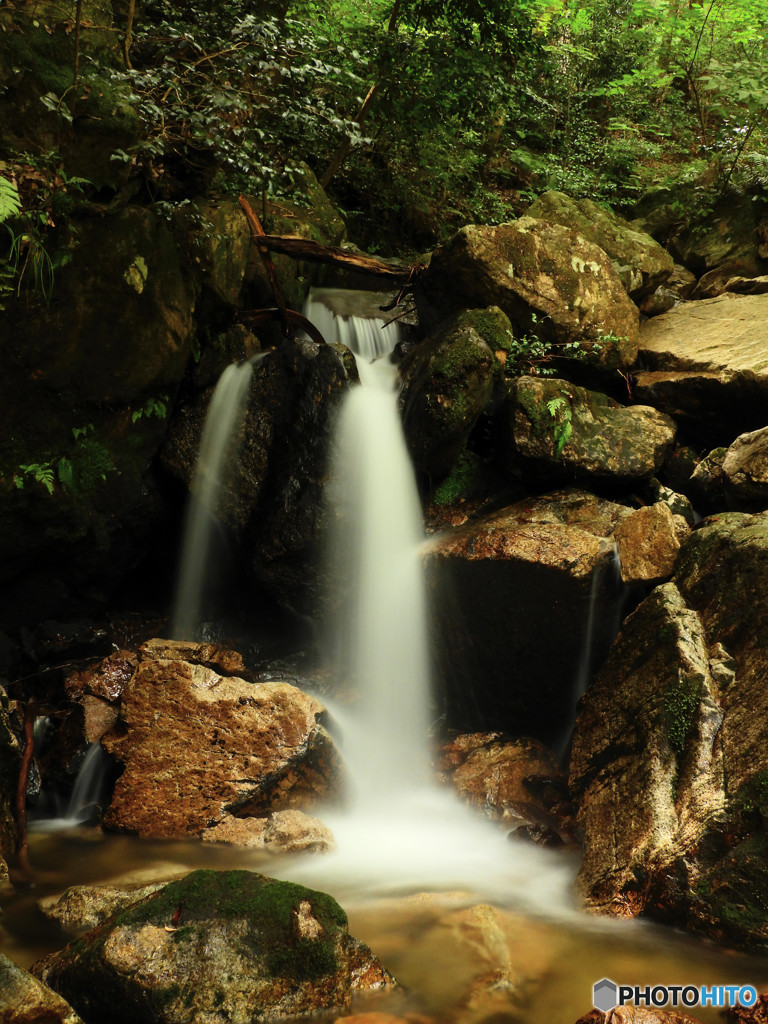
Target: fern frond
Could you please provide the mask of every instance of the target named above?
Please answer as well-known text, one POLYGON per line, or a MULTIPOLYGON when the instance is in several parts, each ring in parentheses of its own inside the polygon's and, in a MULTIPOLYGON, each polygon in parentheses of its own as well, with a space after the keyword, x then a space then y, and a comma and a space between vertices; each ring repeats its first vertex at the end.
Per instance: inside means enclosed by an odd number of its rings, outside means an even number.
POLYGON ((11 181, 4 177, 0 176, 0 223, 1 223, 19 214, 21 210, 21 201, 17 186, 11 181))

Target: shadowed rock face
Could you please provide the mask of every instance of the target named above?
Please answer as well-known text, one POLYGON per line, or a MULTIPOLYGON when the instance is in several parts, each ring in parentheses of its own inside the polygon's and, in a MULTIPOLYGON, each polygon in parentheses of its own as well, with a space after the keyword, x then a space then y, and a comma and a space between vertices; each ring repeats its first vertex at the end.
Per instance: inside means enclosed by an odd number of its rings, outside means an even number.
POLYGON ((17 1024, 83 1024, 82 1019, 63 998, 42 982, 16 965, 4 956, 0 955, 0 1019, 17 1024))
POLYGON ((325 1010, 348 1009, 353 988, 385 988, 395 983, 366 947, 348 935, 346 915, 331 896, 290 883, 281 882, 247 871, 196 871, 119 913, 63 951, 45 958, 35 966, 35 972, 68 998, 87 1019, 108 1019, 118 1024, 190 1024, 195 1021, 226 1019, 234 1024, 250 1024, 254 1020, 273 1020, 325 1010))
POLYGON ((221 821, 229 812, 244 816, 311 804, 335 792, 339 762, 335 747, 320 722, 326 710, 319 702, 284 682, 252 684, 233 676, 226 677, 201 664, 162 658, 144 658, 123 691, 118 724, 101 742, 123 767, 104 821, 107 828, 159 839, 197 835, 221 821))
MULTIPOLYGON (((575 489, 524 501, 437 537, 424 557, 432 604, 433 628, 439 660, 437 672, 450 724, 460 729, 498 729, 551 741, 560 738, 569 721, 577 668, 582 652, 594 575, 611 561, 611 548, 607 541, 619 521, 631 510, 575 489)), ((617 599, 608 575, 602 593, 599 575, 595 601, 602 612, 617 599)), ((598 664, 610 640, 600 626, 611 617, 599 617, 592 654, 598 664)))

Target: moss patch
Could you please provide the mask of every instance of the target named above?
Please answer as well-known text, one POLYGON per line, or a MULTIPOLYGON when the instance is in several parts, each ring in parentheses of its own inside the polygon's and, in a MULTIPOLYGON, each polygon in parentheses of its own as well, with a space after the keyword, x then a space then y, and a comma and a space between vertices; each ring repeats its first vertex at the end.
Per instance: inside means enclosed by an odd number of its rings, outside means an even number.
POLYGON ((663 709, 667 734, 670 744, 676 755, 680 757, 684 752, 687 738, 695 719, 701 698, 702 681, 699 677, 684 676, 666 688, 663 697, 663 709))

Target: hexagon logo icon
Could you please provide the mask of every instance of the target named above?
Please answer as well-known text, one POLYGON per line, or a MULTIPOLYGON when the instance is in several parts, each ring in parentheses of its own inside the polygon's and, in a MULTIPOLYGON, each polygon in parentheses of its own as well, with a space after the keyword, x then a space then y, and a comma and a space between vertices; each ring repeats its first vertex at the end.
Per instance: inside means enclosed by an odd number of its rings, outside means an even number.
POLYGON ((595 1008, 605 1013, 615 1008, 618 1004, 618 986, 609 979, 605 978, 593 984, 593 1004, 595 1008))

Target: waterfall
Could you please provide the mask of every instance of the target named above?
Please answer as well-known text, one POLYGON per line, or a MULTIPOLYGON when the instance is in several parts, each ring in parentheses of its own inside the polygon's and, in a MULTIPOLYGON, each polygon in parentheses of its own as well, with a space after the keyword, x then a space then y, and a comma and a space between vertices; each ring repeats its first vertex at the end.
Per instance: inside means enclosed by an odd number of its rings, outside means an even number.
MULTIPOLYGON (((52 832, 74 828, 90 823, 99 816, 106 789, 108 759, 99 742, 89 743, 78 771, 72 791, 63 814, 58 810, 53 816, 40 818, 30 823, 31 829, 37 832, 52 832)), ((61 805, 58 799, 54 798, 54 804, 61 805)))
POLYGON ((461 804, 452 791, 438 785, 430 765, 428 728, 430 665, 421 552, 424 536, 415 480, 400 424, 393 364, 382 353, 392 350, 398 337, 391 328, 357 321, 345 304, 343 317, 330 317, 328 294, 311 297, 306 313, 330 341, 344 339, 355 351, 362 385, 351 389, 340 415, 333 449, 329 498, 338 522, 331 545, 330 572, 344 578, 347 596, 334 623, 337 671, 355 688, 356 698, 349 706, 331 707, 342 733, 342 744, 354 792, 351 806, 343 812, 328 810, 323 816, 336 836, 337 852, 273 866, 274 873, 329 891, 341 899, 386 892, 467 889, 539 912, 564 916, 576 913, 571 892, 573 867, 546 851, 508 842, 501 830, 461 804))
POLYGON ((174 639, 193 639, 200 626, 200 612, 206 578, 209 571, 209 558, 212 534, 231 463, 231 442, 243 418, 252 374, 252 363, 248 362, 227 365, 216 386, 205 419, 200 448, 191 486, 191 496, 185 520, 181 558, 171 631, 174 639))

